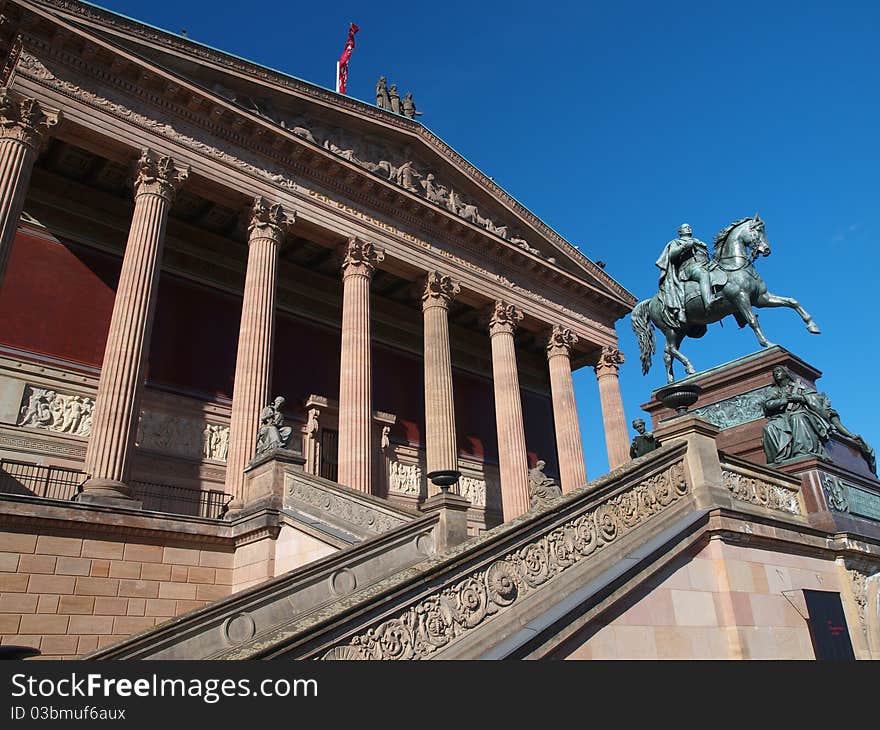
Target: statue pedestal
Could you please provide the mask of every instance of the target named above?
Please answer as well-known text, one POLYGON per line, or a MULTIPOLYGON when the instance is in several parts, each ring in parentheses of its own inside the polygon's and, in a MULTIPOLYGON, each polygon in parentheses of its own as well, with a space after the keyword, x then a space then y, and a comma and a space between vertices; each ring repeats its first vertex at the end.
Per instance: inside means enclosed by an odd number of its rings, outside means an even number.
MULTIPOLYGON (((705 419, 720 429, 716 441, 719 450, 761 465, 766 465, 762 434, 766 421, 761 404, 772 391, 774 366, 783 366, 796 378, 817 389, 815 383, 821 372, 780 346, 774 346, 680 380, 675 383, 697 385, 701 390, 698 400, 689 409, 689 414, 705 419)), ((771 466, 783 472, 800 478, 806 506, 816 525, 831 530, 852 530, 858 526, 857 532, 880 535, 880 481, 872 472, 855 443, 851 439, 835 433, 824 445, 829 461, 807 456, 771 466)), ((651 416, 655 430, 677 414, 657 399, 658 388, 641 408, 651 416)), ((833 406, 834 393, 828 393, 833 406)), ((840 417, 846 426, 846 413, 840 417)))

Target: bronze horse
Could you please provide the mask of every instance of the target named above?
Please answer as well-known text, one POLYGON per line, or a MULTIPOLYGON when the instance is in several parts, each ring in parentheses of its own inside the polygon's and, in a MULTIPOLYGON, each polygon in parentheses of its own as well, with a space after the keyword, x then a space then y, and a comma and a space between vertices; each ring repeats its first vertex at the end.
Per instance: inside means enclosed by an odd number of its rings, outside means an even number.
POLYGON ((794 309, 806 324, 809 332, 817 334, 821 331, 796 299, 771 294, 752 263, 760 256, 769 256, 770 248, 765 235, 764 223, 757 214, 752 218, 745 218, 733 222, 715 236, 713 257, 709 266, 714 290, 720 289, 721 296, 705 309, 697 282, 685 282, 685 323, 674 321, 668 314, 664 305, 658 295, 638 303, 631 314, 631 324, 639 342, 643 375, 648 373, 656 347, 652 324, 662 331, 666 339, 664 354, 668 382, 674 382, 673 359, 677 359, 684 365, 688 376, 695 373, 692 363, 677 349, 685 337, 700 338, 706 333, 708 323, 718 322, 732 313, 741 328, 747 324, 753 329, 760 345, 765 348, 771 345, 760 328, 757 316, 751 307, 788 307, 794 309))

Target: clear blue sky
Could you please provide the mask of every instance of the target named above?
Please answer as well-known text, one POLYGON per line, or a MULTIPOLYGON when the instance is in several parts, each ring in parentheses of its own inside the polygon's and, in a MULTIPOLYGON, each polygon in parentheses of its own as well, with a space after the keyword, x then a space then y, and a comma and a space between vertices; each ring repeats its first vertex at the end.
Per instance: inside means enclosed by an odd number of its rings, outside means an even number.
MULTIPOLYGON (((877 243, 880 157, 880 42, 880 5, 872 3, 747 2, 459 2, 375 2, 291 3, 268 0, 247 6, 222 0, 158 3, 153 0, 103 0, 102 6, 173 32, 186 28, 190 38, 328 88, 334 85, 335 66, 351 19, 360 26, 349 77, 349 95, 373 103, 376 78, 385 74, 404 92, 412 90, 425 124, 590 257, 606 261, 607 271, 641 300, 656 292, 656 258, 681 222, 690 222, 696 236, 710 244, 714 233, 734 219, 760 212, 773 253, 757 265, 772 292, 798 298, 822 328, 822 335, 809 335, 793 310, 759 310, 765 334, 824 372, 817 385, 828 392, 844 423, 880 449, 875 369, 880 355, 872 295, 880 290, 877 243)), ((686 340, 683 348, 699 371, 759 349, 752 333, 729 318, 700 340, 686 340)), ((626 360, 620 376, 628 421, 640 413, 639 405, 664 381, 661 356, 647 378, 640 374, 637 345, 626 317, 616 325, 626 360)), ((574 374, 590 477, 607 470, 595 378, 590 368, 574 374)))

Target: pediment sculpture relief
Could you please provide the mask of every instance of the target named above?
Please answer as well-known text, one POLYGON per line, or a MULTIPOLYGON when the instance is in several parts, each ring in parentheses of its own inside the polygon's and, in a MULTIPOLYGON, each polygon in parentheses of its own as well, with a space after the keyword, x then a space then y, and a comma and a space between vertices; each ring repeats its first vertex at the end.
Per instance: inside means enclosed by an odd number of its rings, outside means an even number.
POLYGON ((509 226, 496 224, 491 218, 481 215, 478 207, 451 187, 440 183, 433 172, 417 165, 414 160, 408 159, 397 150, 371 143, 341 128, 324 126, 307 119, 302 115, 286 118, 265 99, 256 100, 216 82, 211 90, 247 110, 256 113, 288 130, 299 137, 324 148, 332 153, 384 178, 393 183, 432 202, 537 256, 542 256, 539 250, 531 246, 522 236, 520 232, 512 230, 509 226))

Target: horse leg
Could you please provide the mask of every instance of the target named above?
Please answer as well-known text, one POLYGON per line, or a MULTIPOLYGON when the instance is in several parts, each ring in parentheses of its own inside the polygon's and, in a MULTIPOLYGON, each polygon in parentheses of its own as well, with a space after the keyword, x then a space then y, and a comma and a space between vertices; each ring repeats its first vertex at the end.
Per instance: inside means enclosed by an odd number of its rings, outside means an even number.
POLYGON ((685 335, 681 333, 670 330, 663 330, 666 337, 666 344, 664 348, 664 362, 666 366, 668 382, 671 383, 675 380, 672 367, 674 359, 678 359, 685 367, 687 375, 691 375, 695 373, 695 369, 691 363, 678 349, 685 335))
POLYGON ((755 333, 759 343, 763 347, 769 347, 773 344, 767 340, 758 323, 758 318, 752 308, 750 298, 747 292, 740 290, 732 301, 742 316, 755 333))
POLYGON ((788 307, 794 309, 806 324, 808 332, 819 334, 820 330, 810 315, 803 308, 796 299, 792 298, 775 295, 766 290, 756 298, 755 302, 756 306, 763 308, 776 307, 788 307))

